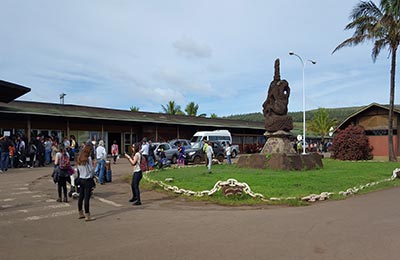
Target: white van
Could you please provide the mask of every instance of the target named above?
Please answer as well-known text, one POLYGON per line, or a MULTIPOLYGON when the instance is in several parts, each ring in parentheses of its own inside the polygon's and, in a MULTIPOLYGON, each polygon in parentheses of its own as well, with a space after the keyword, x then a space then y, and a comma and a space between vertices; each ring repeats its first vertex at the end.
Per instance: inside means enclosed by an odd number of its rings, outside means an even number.
POLYGON ((229 141, 229 143, 232 143, 232 138, 230 132, 227 130, 216 130, 212 131, 202 131, 196 132, 193 136, 190 141, 192 144, 200 142, 201 142, 205 137, 207 141, 229 141))
POLYGON ((220 142, 223 147, 224 147, 224 149, 228 142, 231 144, 232 154, 232 158, 235 158, 239 152, 239 147, 238 145, 234 145, 232 144, 232 140, 231 133, 227 130, 216 130, 212 131, 202 131, 196 132, 193 136, 190 141, 193 146, 194 143, 198 143, 201 142, 205 137, 207 141, 215 142, 216 141, 220 142))

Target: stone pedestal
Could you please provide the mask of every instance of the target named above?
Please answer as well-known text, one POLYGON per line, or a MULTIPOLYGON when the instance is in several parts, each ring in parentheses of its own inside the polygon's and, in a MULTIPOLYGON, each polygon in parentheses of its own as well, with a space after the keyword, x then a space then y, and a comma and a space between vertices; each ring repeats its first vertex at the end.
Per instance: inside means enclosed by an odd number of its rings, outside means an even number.
POLYGON ((265 132, 265 136, 267 137, 267 141, 264 146, 261 152, 261 154, 286 153, 288 154, 295 153, 296 153, 291 143, 289 138, 292 136, 290 132, 286 132, 281 130, 273 133, 265 132))

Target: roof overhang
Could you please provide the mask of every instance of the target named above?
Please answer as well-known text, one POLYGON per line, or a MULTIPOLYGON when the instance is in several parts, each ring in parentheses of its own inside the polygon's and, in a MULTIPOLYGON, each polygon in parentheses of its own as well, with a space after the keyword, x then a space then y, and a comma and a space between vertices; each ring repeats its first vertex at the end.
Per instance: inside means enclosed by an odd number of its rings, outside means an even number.
POLYGON ((1 88, 0 95, 0 102, 8 103, 27 93, 31 91, 31 89, 26 87, 9 82, 1 80, 0 81, 0 90, 1 88))

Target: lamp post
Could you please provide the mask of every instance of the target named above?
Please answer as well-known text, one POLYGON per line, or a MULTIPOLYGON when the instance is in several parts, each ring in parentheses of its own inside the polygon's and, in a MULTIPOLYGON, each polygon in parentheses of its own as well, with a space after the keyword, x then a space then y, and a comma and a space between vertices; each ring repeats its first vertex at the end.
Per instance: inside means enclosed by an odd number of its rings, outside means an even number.
MULTIPOLYGON (((306 154, 306 144, 305 146, 306 140, 306 117, 305 98, 305 91, 304 78, 305 66, 306 64, 301 57, 301 56, 291 51, 290 53, 289 51, 289 55, 293 55, 297 57, 300 61, 302 65, 302 76, 303 94, 303 154, 306 154)), ((313 64, 316 64, 316 61, 307 59, 309 60, 305 60, 313 64)))
POLYGON ((59 95, 60 99, 60 104, 64 104, 64 97, 67 95, 64 93, 62 93, 59 95))

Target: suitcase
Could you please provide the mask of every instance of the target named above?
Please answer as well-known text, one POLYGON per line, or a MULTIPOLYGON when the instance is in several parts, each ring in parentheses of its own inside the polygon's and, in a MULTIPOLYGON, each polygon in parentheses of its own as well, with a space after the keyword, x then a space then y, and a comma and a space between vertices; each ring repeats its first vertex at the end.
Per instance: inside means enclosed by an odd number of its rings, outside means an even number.
POLYGON ((110 169, 108 170, 106 170, 105 181, 108 182, 112 182, 112 170, 110 169))

